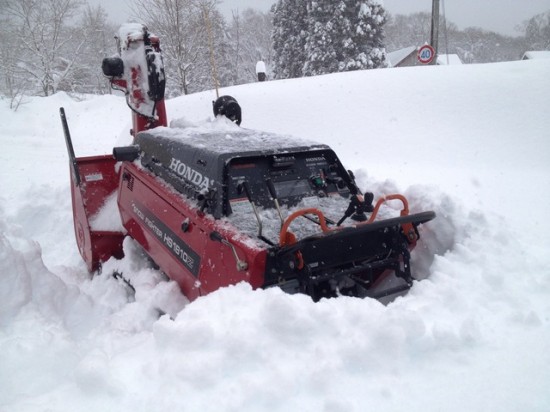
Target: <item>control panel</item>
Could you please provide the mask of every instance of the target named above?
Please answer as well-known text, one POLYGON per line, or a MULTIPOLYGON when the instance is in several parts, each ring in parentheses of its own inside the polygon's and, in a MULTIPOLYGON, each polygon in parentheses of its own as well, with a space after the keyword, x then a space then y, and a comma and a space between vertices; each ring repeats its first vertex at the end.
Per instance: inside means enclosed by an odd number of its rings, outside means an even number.
POLYGON ((250 196, 250 200, 258 206, 266 208, 274 208, 274 196, 281 205, 294 206, 306 197, 349 196, 349 176, 332 150, 320 150, 247 157, 238 157, 230 160, 227 170, 227 197, 230 207, 227 212, 231 213, 231 205, 250 196), (245 181, 248 187, 248 193, 242 188, 245 181))

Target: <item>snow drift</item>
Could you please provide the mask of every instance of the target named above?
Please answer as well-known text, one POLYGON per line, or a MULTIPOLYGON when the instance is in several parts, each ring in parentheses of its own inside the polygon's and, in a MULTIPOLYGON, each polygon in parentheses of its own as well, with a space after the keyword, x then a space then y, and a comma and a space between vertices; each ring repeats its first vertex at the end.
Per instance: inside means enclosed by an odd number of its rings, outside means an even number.
MULTIPOLYGON (((128 143, 129 114, 123 99, 116 96, 85 96, 79 101, 61 93, 48 98, 31 98, 14 113, 0 100, 2 119, 0 188, 0 411, 87 411, 110 410, 161 411, 171 410, 214 411, 302 410, 307 411, 383 411, 550 410, 550 355, 550 264, 549 245, 550 129, 550 61, 525 61, 497 64, 375 70, 249 85, 222 90, 237 98, 243 109, 243 126, 310 139, 331 145, 346 166, 355 171, 360 187, 381 194, 403 190, 416 210, 435 210, 438 216, 423 229, 423 245, 415 250, 415 272, 422 280, 415 283, 409 294, 385 306, 375 300, 346 298, 313 302, 305 296, 289 296, 276 289, 253 291, 243 284, 223 289, 189 304, 174 284, 155 271, 132 240, 125 240, 125 259, 108 261, 100 275, 90 277, 78 255, 73 234, 67 159, 57 107, 66 109, 77 156, 108 153, 114 145, 128 143), (137 290, 133 295, 125 284, 109 275, 115 270, 125 272, 137 290)), ((210 116, 212 92, 168 100, 168 117, 200 121, 210 116)))

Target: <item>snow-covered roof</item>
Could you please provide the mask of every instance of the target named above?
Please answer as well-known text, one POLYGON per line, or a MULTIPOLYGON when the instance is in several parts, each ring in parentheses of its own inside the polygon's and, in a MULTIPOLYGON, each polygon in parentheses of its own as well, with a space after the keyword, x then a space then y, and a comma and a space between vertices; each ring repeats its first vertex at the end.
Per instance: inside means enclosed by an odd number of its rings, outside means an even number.
POLYGON ((393 67, 397 65, 412 53, 416 51, 417 50, 416 46, 409 46, 411 47, 404 48, 393 52, 387 53, 387 60, 389 61, 390 67, 393 67))
POLYGON ((462 64, 462 62, 460 58, 457 54, 438 54, 437 59, 437 64, 440 65, 458 65, 462 64))
POLYGON ((523 55, 522 60, 541 59, 549 59, 550 57, 550 51, 528 51, 523 55))

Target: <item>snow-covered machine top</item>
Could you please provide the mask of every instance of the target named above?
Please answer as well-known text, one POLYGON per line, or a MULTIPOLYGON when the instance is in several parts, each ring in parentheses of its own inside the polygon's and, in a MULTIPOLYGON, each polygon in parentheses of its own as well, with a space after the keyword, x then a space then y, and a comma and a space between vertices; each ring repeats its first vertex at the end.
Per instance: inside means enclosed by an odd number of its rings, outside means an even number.
POLYGON ((219 118, 209 127, 159 127, 149 131, 140 132, 134 139, 141 155, 141 164, 169 183, 179 192, 203 202, 202 207, 216 218, 231 215, 232 205, 246 197, 240 185, 247 181, 249 187, 251 199, 256 205, 270 208, 274 207, 270 190, 274 190, 281 205, 292 206, 306 197, 349 196, 349 177, 334 152, 326 145, 260 131, 241 128, 219 118))

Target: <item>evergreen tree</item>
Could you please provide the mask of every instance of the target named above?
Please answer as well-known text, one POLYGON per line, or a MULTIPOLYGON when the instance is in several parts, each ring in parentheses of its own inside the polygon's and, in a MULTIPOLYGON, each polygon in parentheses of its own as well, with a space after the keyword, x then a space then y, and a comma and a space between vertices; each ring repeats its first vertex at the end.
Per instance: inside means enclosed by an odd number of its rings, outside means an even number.
POLYGON ((379 68, 387 66, 386 59, 386 54, 384 46, 384 33, 383 28, 386 22, 386 12, 378 0, 365 0, 361 1, 353 0, 346 0, 347 6, 345 10, 345 15, 349 20, 349 24, 346 20, 345 28, 349 29, 349 37, 344 38, 340 49, 345 52, 339 64, 339 71, 379 68))
POLYGON ((307 17, 306 2, 302 0, 280 0, 272 6, 273 20, 272 42, 273 46, 273 73, 275 78, 280 79, 302 77, 302 68, 305 62, 305 41, 307 34, 307 17))
POLYGON ((303 67, 303 74, 307 76, 353 70, 386 67, 386 57, 383 42, 383 26, 386 22, 386 14, 384 9, 377 0, 340 0, 335 2, 328 0, 319 0, 308 3, 308 16, 309 34, 305 43, 306 61, 303 67))
POLYGON ((309 34, 306 40, 305 48, 306 54, 306 61, 303 67, 303 75, 310 76, 331 73, 338 71, 338 54, 336 50, 338 39, 337 41, 339 27, 342 22, 341 15, 343 1, 332 2, 328 0, 310 1, 307 8, 309 34))

